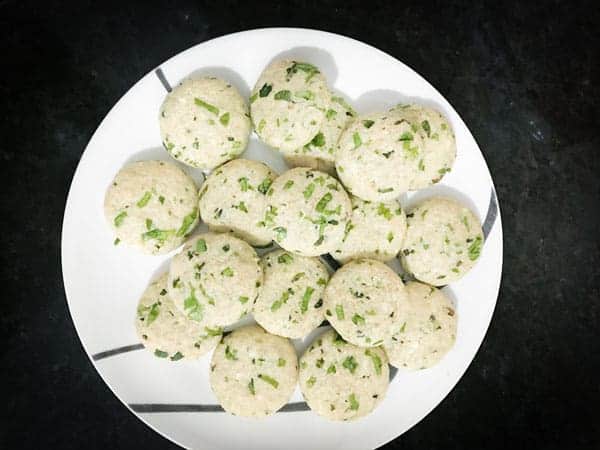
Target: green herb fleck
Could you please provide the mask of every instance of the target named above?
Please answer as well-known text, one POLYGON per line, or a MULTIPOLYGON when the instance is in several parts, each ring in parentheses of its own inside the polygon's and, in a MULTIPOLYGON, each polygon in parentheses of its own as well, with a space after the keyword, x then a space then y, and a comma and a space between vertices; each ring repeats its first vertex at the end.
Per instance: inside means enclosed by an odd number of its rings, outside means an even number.
POLYGON ((385 193, 392 192, 394 189, 391 187, 387 188, 379 188, 378 191, 380 193, 385 193))
POLYGON ((184 358, 184 355, 178 351, 172 356, 170 358, 171 361, 176 361, 180 360, 184 358))
POLYGON ((274 96, 274 99, 277 100, 291 101, 291 92, 288 90, 280 90, 282 91, 278 91, 274 96))
POLYGON ((120 213, 114 218, 114 225, 117 227, 121 226, 124 220, 127 216, 127 212, 125 211, 124 211, 120 213))
POLYGON ((328 368, 326 373, 328 374, 335 373, 336 373, 336 366, 333 364, 331 364, 328 368))
POLYGON ((272 90, 272 85, 266 83, 260 88, 259 92, 259 96, 262 98, 267 97, 270 93, 272 90))
POLYGON ((376 354, 368 349, 365 351, 365 355, 370 357, 371 358, 377 375, 380 375, 382 371, 382 362, 380 357, 376 354))
POLYGON ((428 121, 426 120, 425 120, 421 122, 421 125, 423 129, 427 134, 428 137, 430 137, 431 131, 430 125, 428 121))
POLYGON ((221 275, 224 276, 229 277, 233 277, 234 275, 234 271, 229 267, 227 267, 221 271, 221 275))
POLYGON ((312 91, 308 90, 301 90, 303 91, 298 91, 294 93, 294 96, 309 101, 314 99, 314 94, 312 91))
POLYGON ((389 208, 384 204, 383 203, 379 203, 377 211, 377 214, 384 217, 385 219, 390 220, 391 220, 393 216, 389 208))
POLYGON ((181 227, 179 229, 176 234, 179 238, 186 235, 191 231, 190 228, 193 224, 196 219, 198 211, 198 209, 194 208, 192 212, 184 217, 181 227))
POLYGON ((473 242, 471 244, 468 249, 468 253, 469 259, 473 261, 477 259, 480 255, 481 252, 482 240, 481 236, 477 236, 473 242))
POLYGON ((354 356, 350 356, 346 358, 345 359, 342 364, 343 367, 350 371, 351 374, 354 374, 355 371, 358 366, 358 362, 355 360, 354 356))
POLYGON ((342 305, 336 305, 335 309, 337 318, 339 320, 344 320, 345 318, 344 310, 342 305))
POLYGON ((195 296, 195 290, 191 289, 190 295, 184 301, 184 312, 189 319, 196 321, 201 321, 203 316, 202 305, 200 304, 195 296))
POLYGON ((118 237, 116 238, 115 239, 113 243, 115 246, 119 244, 120 243, 120 239, 118 237))
POLYGON ((164 358, 168 357, 168 353, 160 350, 159 349, 155 349, 154 355, 160 358, 164 358))
POLYGON ((322 132, 319 132, 318 134, 313 137, 309 144, 315 147, 321 147, 325 145, 325 138, 322 132))
POLYGON ((250 382, 248 384, 248 388, 251 394, 254 395, 255 395, 256 391, 255 390, 254 382, 254 378, 251 378, 250 382))
POLYGON ((240 186, 241 191, 244 192, 248 191, 251 188, 248 182, 248 178, 246 177, 242 177, 238 179, 238 182, 240 186))
POLYGON ((354 393, 352 393, 348 398, 348 399, 350 406, 350 410, 358 410, 360 405, 356 398, 354 393))
POLYGON ((245 296, 240 296, 239 299, 239 301, 243 304, 247 303, 249 299, 249 297, 245 296))
POLYGON ((289 291, 284 291, 279 299, 272 303, 271 308, 270 308, 272 312, 274 312, 281 308, 282 305, 288 301, 290 295, 289 291))
POLYGON ((271 377, 267 375, 263 374, 258 374, 258 378, 265 382, 269 384, 274 388, 277 389, 279 384, 278 381, 271 377))
POLYGON ((337 114, 337 111, 336 111, 332 109, 328 109, 326 113, 326 119, 330 120, 330 119, 334 118, 337 114))
POLYGON ((165 198, 164 196, 160 195, 159 198, 158 197, 160 203, 163 204, 164 204, 165 198))
POLYGON ((307 75, 305 81, 308 81, 316 74, 320 73, 317 67, 311 64, 302 62, 294 62, 291 66, 286 69, 286 80, 290 81, 291 77, 299 71, 299 70, 305 72, 307 75))
POLYGON ((356 131, 353 135, 354 148, 356 149, 362 145, 362 140, 360 134, 357 132, 356 131))
POLYGON ((277 366, 280 367, 284 367, 286 364, 286 360, 282 358, 278 358, 277 366))
POLYGON ((219 121, 222 125, 226 126, 228 125, 230 120, 230 116, 229 112, 225 112, 219 119, 219 121))
POLYGON ((364 127, 368 129, 371 128, 374 123, 374 121, 372 120, 363 120, 362 123, 364 127))
POLYGON ((146 191, 142 197, 136 204, 139 208, 141 208, 145 207, 148 203, 152 196, 152 194, 150 191, 146 191))
POLYGON ((238 360, 237 354, 237 350, 233 349, 228 345, 227 344, 225 351, 225 355, 226 359, 233 360, 238 360))
POLYGON ((283 264, 290 264, 293 260, 293 256, 288 253, 282 253, 277 259, 278 263, 283 264))
POLYGON ((312 195, 314 191, 315 187, 315 185, 314 183, 310 183, 303 192, 304 197, 305 199, 309 199, 312 195))
POLYGON ((208 336, 218 336, 222 334, 222 329, 218 327, 216 328, 205 327, 205 330, 208 336))
POLYGON ((316 378, 313 376, 311 376, 306 382, 307 387, 313 387, 316 382, 316 378))
POLYGON ((352 318, 352 322, 356 325, 364 325, 365 323, 365 318, 358 314, 354 314, 352 318))
POLYGON ((199 98, 195 98, 194 101, 196 105, 202 107, 206 109, 210 112, 218 116, 219 114, 219 110, 220 109, 215 106, 205 102, 199 98))
POLYGON ((288 180, 285 184, 283 188, 284 190, 288 190, 294 185, 294 181, 292 180, 288 180))
POLYGON ((390 242, 391 243, 394 238, 394 236, 393 232, 389 231, 391 232, 388 232, 387 237, 388 242, 390 242))
POLYGON ((266 195, 273 181, 271 178, 265 178, 257 188, 258 191, 263 194, 266 195))
POLYGON ((311 287, 307 287, 303 296, 301 304, 301 313, 304 314, 308 309, 308 305, 311 297, 315 289, 311 287))
POLYGON ((279 242, 284 239, 287 235, 287 229, 283 227, 276 227, 272 230, 276 232, 276 238, 277 242, 279 242))

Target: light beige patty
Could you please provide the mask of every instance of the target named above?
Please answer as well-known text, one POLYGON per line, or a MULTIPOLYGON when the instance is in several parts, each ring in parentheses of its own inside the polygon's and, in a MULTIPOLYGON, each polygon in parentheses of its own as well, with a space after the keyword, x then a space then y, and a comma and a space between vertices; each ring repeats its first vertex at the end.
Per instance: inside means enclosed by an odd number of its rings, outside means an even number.
POLYGON ((185 80, 168 94, 160 109, 159 123, 164 147, 176 159, 191 166, 209 170, 241 154, 246 147, 251 129, 251 124, 247 105, 235 87, 223 80, 213 77, 185 80))
POLYGON ((169 276, 170 295, 177 308, 190 319, 209 327, 230 325, 237 321, 251 309, 263 280, 263 274, 257 254, 249 244, 229 234, 205 233, 192 238, 171 261, 169 276))
POLYGON ((192 179, 173 163, 159 161, 141 161, 127 165, 118 172, 106 193, 104 207, 106 219, 116 235, 115 245, 122 243, 129 245, 149 254, 164 254, 178 247, 198 223, 197 189, 192 179))
POLYGON ((196 359, 213 349, 220 340, 222 333, 219 327, 214 328, 206 327, 186 317, 176 308, 169 295, 168 274, 166 273, 151 283, 141 297, 137 307, 136 324, 136 331, 145 347, 157 357, 173 361, 184 359, 196 359))
POLYGON ((331 96, 325 78, 318 68, 309 63, 286 60, 277 60, 264 69, 253 90, 250 100, 251 115, 255 130, 261 140, 271 146, 284 152, 290 152, 307 144, 316 136, 324 120, 331 96))
POLYGON ((322 323, 324 319, 323 295, 329 276, 326 268, 318 258, 298 256, 284 250, 277 250, 262 257, 262 264, 264 272, 264 282, 257 300, 254 306, 253 315, 258 323, 271 333, 290 338, 302 338, 322 323))
POLYGON ((384 344, 384 348, 389 358, 391 364, 399 368, 405 368, 411 370, 425 369, 437 364, 454 345, 456 337, 457 322, 458 318, 452 303, 443 292, 432 286, 416 282, 410 282, 406 284, 407 300, 401 311, 395 332, 384 344))
POLYGON ((457 280, 466 274, 476 263, 480 255, 483 245, 483 235, 479 219, 467 207, 452 199, 437 197, 425 201, 412 210, 407 216, 408 228, 401 255, 402 264, 407 271, 411 273, 419 280, 435 286, 442 286, 457 280))
POLYGON ((264 216, 267 202, 266 194, 276 175, 267 165, 253 160, 237 159, 227 163, 213 171, 207 178, 200 191, 199 207, 202 220, 214 231, 231 231, 237 236, 245 240, 252 245, 265 246, 271 242, 271 231, 259 225, 264 216))
POLYGON ((404 286, 400 278, 393 270, 383 263, 375 260, 361 259, 347 263, 333 275, 326 288, 324 298, 326 317, 339 334, 349 342, 362 347, 374 347, 382 344, 384 340, 390 338, 402 304, 406 299, 406 294, 404 286))
POLYGON ((226 411, 235 415, 250 417, 263 417, 273 414, 288 402, 296 386, 298 366, 295 350, 290 341, 282 337, 271 335, 260 327, 252 325, 240 328, 225 336, 214 351, 211 363, 210 381, 211 387, 221 405, 226 411))
POLYGON ((351 205, 349 197, 340 183, 328 174, 307 168, 295 168, 284 173, 275 180, 267 196, 268 205, 263 222, 264 226, 272 231, 274 239, 283 249, 305 256, 316 256, 334 251, 343 239, 345 228, 351 214, 351 205))
POLYGON ((333 329, 316 338, 300 359, 299 381, 302 393, 309 407, 318 414, 328 419, 337 421, 352 420, 365 416, 374 410, 384 398, 389 382, 389 369, 386 355, 381 348, 361 348, 344 341, 333 329))

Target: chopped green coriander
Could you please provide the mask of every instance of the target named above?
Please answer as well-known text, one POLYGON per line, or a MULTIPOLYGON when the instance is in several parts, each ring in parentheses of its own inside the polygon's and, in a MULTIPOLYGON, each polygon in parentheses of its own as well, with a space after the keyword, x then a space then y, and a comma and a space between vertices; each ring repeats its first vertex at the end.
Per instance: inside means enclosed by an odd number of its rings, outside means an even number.
POLYGON ((371 128, 374 123, 374 121, 372 120, 363 120, 362 123, 364 127, 368 129, 371 128))
POLYGON ((184 300, 184 312, 189 319, 196 321, 201 321, 203 316, 203 308, 201 304, 200 304, 195 296, 195 291, 196 290, 192 289, 189 296, 184 300))
POLYGON ((335 373, 336 373, 336 366, 333 364, 331 364, 328 368, 326 373, 328 374, 335 373))
POLYGON ((352 318, 352 322, 356 325, 364 325, 365 323, 365 318, 358 314, 354 314, 352 318))
POLYGON ((265 178, 257 188, 257 190, 261 193, 266 195, 266 194, 270 187, 273 181, 273 180, 269 178, 265 178))
POLYGON ((196 251, 201 253, 207 251, 207 247, 206 242, 204 239, 198 239, 196 242, 195 247, 196 251))
POLYGON ((309 101, 314 99, 314 94, 312 91, 308 90, 303 90, 301 91, 296 91, 294 94, 295 97, 301 98, 305 100, 309 101))
POLYGON ((412 141, 413 139, 413 134, 409 132, 403 132, 399 139, 399 141, 412 141))
POLYGON ((277 366, 280 367, 284 367, 286 364, 286 360, 282 358, 278 358, 277 366))
POLYGON ((427 134, 427 135, 429 138, 431 134, 431 130, 429 122, 426 120, 425 120, 421 122, 421 125, 423 129, 427 134))
POLYGON ((305 199, 309 199, 312 195, 314 191, 315 187, 315 185, 314 183, 310 183, 303 192, 304 197, 305 199))
POLYGON ((159 349, 155 349, 154 355, 160 358, 164 358, 168 357, 168 353, 160 350, 159 349))
POLYGON ((355 371, 358 366, 358 362, 355 360, 354 356, 350 356, 346 358, 345 359, 342 364, 343 367, 350 371, 351 374, 354 374, 355 371))
POLYGON ((365 351, 365 355, 370 357, 371 358, 377 375, 380 375, 382 371, 382 362, 380 357, 376 354, 368 349, 365 351))
POLYGON ((288 180, 285 184, 283 188, 284 190, 288 190, 294 185, 294 181, 292 180, 288 180))
POLYGON ((148 326, 153 322, 154 322, 159 315, 160 311, 158 303, 154 303, 151 307, 146 320, 146 326, 148 326))
POLYGON ((326 119, 329 120, 333 118, 337 115, 337 113, 336 111, 332 109, 328 109, 326 113, 326 119))
POLYGON ((387 220, 391 220, 393 216, 390 210, 385 204, 381 203, 379 203, 377 210, 377 214, 384 217, 387 220))
POLYGON ((145 221, 146 229, 148 230, 152 229, 152 220, 148 218, 145 221))
POLYGON ((301 304, 301 313, 304 314, 308 309, 308 305, 311 297, 314 291, 314 288, 310 287, 307 287, 303 296, 301 304))
POLYGON ((233 277, 234 275, 234 271, 229 267, 227 267, 221 271, 221 275, 224 276, 229 277, 233 277))
POLYGON ((117 228, 118 227, 122 224, 124 220, 127 216, 127 212, 125 211, 124 211, 120 213, 114 218, 114 224, 117 228))
POLYGON ((120 243, 120 239, 118 237, 116 238, 115 239, 113 243, 115 246, 119 244, 120 243))
POLYGON ((320 358, 316 361, 315 366, 318 368, 322 368, 322 365, 323 367, 325 361, 324 360, 323 358, 320 358))
POLYGON ((263 374, 258 374, 258 378, 265 382, 269 384, 274 388, 277 389, 279 384, 277 380, 267 375, 263 374))
POLYGON ((313 387, 316 382, 316 378, 313 376, 311 376, 308 380, 307 378, 306 385, 309 387, 313 387))
POLYGON ((257 99, 258 95, 256 93, 252 95, 249 99, 249 103, 251 104, 257 99))
POLYGON ((344 310, 342 305, 336 305, 335 309, 337 318, 339 320, 344 320, 345 318, 344 310))
POLYGON ((424 171, 425 169, 425 168, 424 164, 423 159, 421 159, 418 164, 418 168, 420 171, 424 171))
POLYGON ((170 358, 171 361, 176 361, 180 360, 184 358, 184 355, 178 351, 172 356, 170 358))
POLYGON ((403 322, 402 326, 399 331, 400 333, 404 333, 406 328, 406 324, 408 323, 404 322, 403 322))
POLYGON ((277 259, 278 263, 283 264, 290 264, 293 260, 293 256, 288 253, 282 253, 277 259))
POLYGON ((276 227, 272 230, 276 232, 276 240, 279 242, 284 239, 287 235, 287 229, 283 227, 276 227))
POLYGON ((274 312, 281 308, 282 305, 288 301, 290 295, 288 291, 284 291, 279 299, 272 303, 271 308, 270 308, 272 312, 274 312))
POLYGON ((158 198, 160 203, 163 204, 164 204, 165 198, 164 196, 160 195, 158 198))
POLYGON ((153 229, 142 234, 142 238, 144 241, 147 240, 152 239, 156 240, 160 243, 164 243, 168 239, 174 234, 175 234, 175 230, 167 230, 153 229))
POLYGON ((246 177, 242 177, 238 179, 238 182, 240 186, 241 191, 244 192, 248 191, 251 188, 248 182, 248 178, 246 177))
POLYGON ((305 276, 305 272, 300 272, 296 274, 295 274, 291 281, 293 282, 293 283, 298 281, 299 280, 304 276, 305 276))
POLYGON ((210 112, 218 116, 219 114, 219 110, 220 109, 215 106, 205 102, 199 98, 195 98, 194 101, 196 105, 202 107, 206 109, 210 112))
POLYGON ((350 410, 358 410, 360 405, 359 404, 354 393, 353 393, 348 397, 348 401, 350 405, 350 410))
POLYGON ((248 302, 249 298, 250 297, 244 296, 240 296, 239 299, 240 303, 244 304, 248 302))
POLYGON ((462 218, 462 222, 465 226, 468 231, 470 231, 470 225, 466 216, 463 216, 462 218))
POLYGON ((257 130, 259 133, 263 131, 265 124, 266 126, 266 121, 263 119, 261 119, 258 125, 257 130))
POLYGON ((315 147, 321 147, 325 145, 325 138, 322 132, 319 132, 318 134, 313 137, 309 144, 315 147))
POLYGON ((152 196, 152 192, 148 191, 147 190, 144 194, 136 204, 139 208, 141 208, 145 207, 148 203, 152 196))
POLYGON ((229 345, 227 345, 225 351, 225 355, 226 359, 233 360, 238 360, 237 354, 237 350, 236 349, 232 349, 229 345))
POLYGON ((179 238, 180 237, 187 235, 191 230, 190 228, 196 219, 198 213, 198 209, 194 208, 192 212, 184 217, 181 227, 178 230, 176 234, 179 238))
POLYGON ((215 328, 205 327, 205 330, 208 336, 218 336, 222 334, 222 329, 219 327, 215 328))
POLYGON ((354 148, 356 149, 362 145, 362 140, 360 134, 357 132, 356 131, 353 135, 354 148))
POLYGON ((327 205, 332 199, 332 194, 328 192, 320 199, 315 208, 317 212, 323 212, 325 209, 327 205))
POLYGON ((323 278, 319 278, 317 282, 317 285, 321 286, 325 286, 327 283, 327 281, 323 278))
POLYGON ((241 201, 237 206, 236 204, 236 208, 243 212, 248 213, 248 210, 246 204, 245 206, 245 202, 241 201))
POLYGON ((227 126, 228 125, 230 120, 230 116, 229 112, 225 112, 219 119, 219 121, 223 126, 227 126))
POLYGON ((393 232, 389 231, 391 232, 388 232, 387 237, 388 242, 390 242, 391 243, 394 238, 394 236, 393 232))
POLYGON ((291 92, 288 90, 282 90, 275 93, 274 98, 276 100, 292 101, 291 100, 291 92))
POLYGON ((380 193, 385 193, 392 192, 394 189, 391 187, 387 188, 379 188, 378 191, 380 193))
POLYGON ((270 93, 272 90, 272 85, 266 83, 260 88, 259 92, 259 96, 262 98, 267 97, 270 93))
POLYGON ((256 391, 255 390, 254 382, 254 378, 251 378, 250 382, 248 384, 248 388, 251 394, 254 395, 255 395, 256 391))
POLYGON ((290 81, 292 76, 298 72, 299 70, 305 72, 307 75, 305 81, 308 81, 316 74, 320 73, 319 69, 315 66, 311 64, 302 62, 294 62, 291 66, 286 69, 286 80, 290 81))
POLYGON ((481 252, 482 240, 481 236, 477 236, 473 242, 471 244, 468 249, 468 253, 469 259, 473 261, 477 259, 480 255, 481 252))

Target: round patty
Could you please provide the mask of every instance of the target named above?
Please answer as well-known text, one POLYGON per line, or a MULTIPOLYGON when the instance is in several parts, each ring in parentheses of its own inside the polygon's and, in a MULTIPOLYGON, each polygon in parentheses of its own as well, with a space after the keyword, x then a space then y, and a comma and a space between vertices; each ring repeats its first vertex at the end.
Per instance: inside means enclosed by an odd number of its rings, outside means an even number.
POLYGON ((264 246, 270 244, 272 237, 271 231, 259 225, 264 216, 266 208, 266 192, 277 175, 267 165, 253 160, 237 159, 227 163, 213 171, 207 178, 200 191, 199 207, 202 220, 214 231, 231 231, 237 236, 256 246, 264 246))
POLYGON ((268 194, 268 204, 263 224, 274 233, 274 238, 279 245, 289 251, 305 256, 316 256, 330 252, 337 248, 343 237, 345 228, 351 213, 351 206, 350 199, 340 183, 334 178, 322 172, 306 168, 295 168, 284 173, 275 180, 268 194))
POLYGON ((354 195, 364 200, 373 201, 390 201, 408 190, 418 168, 418 163, 422 154, 423 143, 420 135, 414 132, 409 122, 396 109, 385 112, 374 113, 361 116, 344 130, 340 137, 336 154, 336 169, 342 183, 354 195))
POLYGON ((263 273, 259 263, 259 259, 254 250, 249 244, 229 234, 205 233, 195 237, 184 246, 181 252, 174 257, 171 262, 169 276, 170 295, 177 308, 184 313, 186 317, 202 325, 210 327, 230 325, 237 321, 251 309, 263 279, 263 273))
POLYGON ((219 402, 226 411, 235 415, 247 417, 263 417, 273 414, 288 402, 296 386, 298 365, 295 349, 287 339, 269 334, 259 326, 252 325, 240 328, 225 336, 214 351, 211 363, 210 381, 211 387, 219 402))
POLYGON ((419 280, 435 286, 445 285, 461 278, 474 266, 479 257, 483 244, 483 235, 479 219, 466 207, 453 199, 437 197, 427 200, 414 209, 407 216, 408 229, 401 254, 401 260, 404 268, 419 280))
POLYGON ((410 189, 414 190, 424 188, 441 180, 444 175, 452 169, 456 155, 456 146, 455 137, 450 123, 438 110, 421 105, 409 104, 407 105, 398 105, 396 109, 411 125, 414 132, 421 136, 423 143, 423 150, 419 158, 415 175, 410 184, 410 189))
POLYGON ((347 262, 352 259, 368 258, 386 262, 394 258, 401 249, 406 231, 406 218, 399 202, 395 200, 387 202, 370 202, 362 200, 357 197, 351 197, 353 210, 351 218, 346 228, 344 237, 340 245, 332 254, 334 258, 343 263, 347 262))
POLYGON ((190 320, 181 313, 175 306, 169 295, 168 275, 166 272, 158 279, 150 283, 138 303, 136 319, 136 331, 145 347, 159 357, 174 361, 182 359, 196 359, 213 349, 220 341, 222 333, 220 328, 205 327, 194 321, 190 320))
POLYGON ((318 258, 305 257, 293 254, 284 250, 277 250, 262 257, 262 263, 264 274, 264 282, 253 310, 254 319, 270 333, 290 338, 301 338, 305 336, 321 324, 324 320, 323 293, 329 277, 327 269, 318 258))
POLYGON ((382 344, 384 340, 390 338, 403 302, 407 300, 404 286, 399 276, 390 268, 381 262, 367 259, 350 261, 333 275, 326 288, 324 298, 326 317, 338 333, 347 341, 353 344, 364 347, 374 347, 382 344))
POLYGON ((290 152, 284 152, 286 162, 293 167, 308 167, 326 172, 331 174, 335 174, 335 154, 339 138, 342 132, 354 119, 356 114, 352 107, 340 96, 332 96, 331 101, 325 115, 325 119, 318 133, 309 143, 290 152))
POLYGON ((352 420, 367 415, 375 409, 385 396, 389 382, 389 368, 386 355, 381 348, 361 348, 344 341, 333 329, 316 338, 300 359, 299 382, 302 393, 309 407, 318 414, 328 419, 338 421, 352 420))
POLYGON ((443 292, 432 286, 416 282, 410 282, 406 284, 407 300, 400 315, 397 328, 391 338, 384 342, 384 348, 391 364, 399 368, 405 368, 411 370, 425 369, 437 364, 454 345, 456 338, 457 322, 458 318, 452 303, 443 292))
POLYGON ((159 124, 164 147, 176 159, 191 166, 209 170, 241 154, 246 147, 251 129, 251 124, 246 103, 234 86, 223 80, 212 77, 185 80, 168 94, 160 109, 159 124))
POLYGON ((286 60, 278 60, 269 65, 262 73, 255 86, 250 99, 251 116, 256 132, 260 139, 269 145, 284 152, 290 152, 309 143, 318 132, 325 118, 325 114, 329 104, 331 95, 324 77, 316 66, 308 63, 286 60))
POLYGON ((192 179, 174 164, 161 161, 142 161, 127 165, 118 172, 106 193, 104 207, 106 219, 115 232, 115 245, 122 242, 150 254, 164 254, 178 247, 198 223, 197 189, 192 179))

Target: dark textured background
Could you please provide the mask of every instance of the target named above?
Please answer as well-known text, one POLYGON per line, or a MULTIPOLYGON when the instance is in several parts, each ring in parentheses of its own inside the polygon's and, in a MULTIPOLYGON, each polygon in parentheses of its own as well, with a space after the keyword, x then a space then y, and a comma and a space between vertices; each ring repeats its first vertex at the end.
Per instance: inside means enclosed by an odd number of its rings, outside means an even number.
POLYGON ((511 4, 472 2, 454 5, 432 2, 320 2, 317 10, 308 0, 263 4, 221 1, 208 2, 116 3, 97 1, 43 3, 0 1, 0 41, 2 72, 0 78, 0 131, 2 231, 1 271, 2 287, 0 373, 4 382, 0 413, 0 448, 173 448, 127 411, 99 378, 83 350, 72 325, 64 295, 60 264, 60 231, 67 190, 81 153, 101 119, 134 82, 173 54, 211 38, 236 31, 268 26, 301 26, 338 32, 372 44, 410 65, 441 91, 468 124, 487 160, 496 183, 504 224, 505 255, 502 287, 493 322, 477 357, 459 384, 433 413, 388 447, 407 449, 558 448, 600 448, 599 217, 600 192, 599 85, 600 16, 596 2, 518 2, 511 4))

